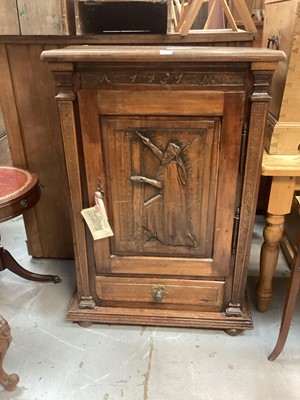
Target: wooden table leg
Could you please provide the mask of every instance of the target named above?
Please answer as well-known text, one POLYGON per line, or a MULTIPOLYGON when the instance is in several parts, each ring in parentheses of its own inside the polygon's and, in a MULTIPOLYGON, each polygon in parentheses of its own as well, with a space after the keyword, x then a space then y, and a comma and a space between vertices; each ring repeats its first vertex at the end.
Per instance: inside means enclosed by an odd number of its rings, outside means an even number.
POLYGON ((267 224, 264 230, 264 242, 261 249, 260 266, 260 275, 258 284, 256 290, 256 306, 259 312, 267 312, 269 302, 272 297, 272 282, 278 259, 279 251, 279 245, 283 232, 284 216, 290 212, 294 193, 296 178, 282 176, 280 177, 273 177, 272 182, 268 206, 268 211, 266 219, 267 224))
POLYGON ((19 381, 19 375, 15 374, 8 375, 3 369, 3 361, 12 339, 11 335, 10 328, 6 320, 0 315, 0 384, 2 384, 6 390, 10 391, 14 390, 16 386, 19 381))
POLYGON ((60 283, 62 281, 60 277, 56 275, 51 275, 39 274, 31 272, 25 269, 19 264, 17 262, 9 252, 0 245, 0 271, 7 269, 19 276, 23 278, 31 281, 46 282, 60 283))
POLYGON ((267 311, 269 302, 272 297, 272 282, 275 270, 277 265, 279 253, 279 243, 283 234, 283 230, 282 226, 284 222, 284 216, 278 215, 267 214, 266 221, 267 224, 264 230, 263 237, 264 235, 264 242, 261 249, 260 260, 260 274, 259 281, 256 288, 256 303, 257 309, 261 312, 267 311))

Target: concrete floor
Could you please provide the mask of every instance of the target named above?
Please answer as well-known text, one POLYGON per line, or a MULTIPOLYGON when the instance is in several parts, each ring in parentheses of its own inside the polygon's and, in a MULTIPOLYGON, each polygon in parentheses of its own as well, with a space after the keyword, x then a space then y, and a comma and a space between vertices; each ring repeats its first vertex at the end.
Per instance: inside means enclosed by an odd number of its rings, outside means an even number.
POLYGON ((207 400, 231 399, 240 400, 300 400, 300 394, 300 308, 296 310, 285 349, 275 362, 268 362, 267 357, 272 350, 277 339, 289 271, 281 255, 274 283, 274 297, 266 314, 256 312, 254 305, 254 292, 258 274, 259 251, 262 240, 263 221, 260 217, 255 225, 249 270, 248 293, 254 321, 254 330, 243 332, 240 336, 232 337, 219 330, 189 329, 130 326, 116 326, 95 324, 88 328, 83 328, 76 324, 64 320, 75 285, 74 261, 32 259, 27 255, 23 222, 20 217, 0 225, 3 244, 25 268, 42 273, 57 274, 64 280, 60 285, 35 283, 23 280, 6 270, 0 273, 0 312, 8 321, 12 329, 13 340, 4 362, 4 368, 9 373, 16 372, 20 377, 20 382, 14 392, 6 392, 0 386, 0 399, 53 400, 180 400, 184 399, 207 400))

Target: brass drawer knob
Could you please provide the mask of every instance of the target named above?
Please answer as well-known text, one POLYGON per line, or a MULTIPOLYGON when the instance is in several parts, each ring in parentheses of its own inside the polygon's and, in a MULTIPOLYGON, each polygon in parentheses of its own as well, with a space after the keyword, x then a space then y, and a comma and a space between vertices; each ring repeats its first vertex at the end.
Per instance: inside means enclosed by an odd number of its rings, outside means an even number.
POLYGON ((168 293, 167 289, 163 286, 158 284, 154 286, 151 291, 151 295, 154 301, 155 300, 157 302, 162 302, 163 299, 167 297, 168 293))
POLYGON ((28 204, 28 201, 26 199, 22 199, 19 203, 20 207, 24 209, 27 208, 28 204))

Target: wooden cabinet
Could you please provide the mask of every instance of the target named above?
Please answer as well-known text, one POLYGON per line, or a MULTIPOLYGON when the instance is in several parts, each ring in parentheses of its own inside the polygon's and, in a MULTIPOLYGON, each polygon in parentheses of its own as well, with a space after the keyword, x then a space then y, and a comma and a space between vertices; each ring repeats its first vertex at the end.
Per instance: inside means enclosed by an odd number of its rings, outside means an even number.
POLYGON ((77 268, 77 293, 72 302, 68 315, 69 320, 120 323, 208 327, 231 329, 248 329, 253 326, 245 299, 247 267, 257 195, 263 144, 263 136, 270 97, 267 90, 276 64, 282 58, 284 53, 260 49, 204 47, 192 48, 175 47, 133 46, 75 46, 69 48, 42 52, 42 59, 50 61, 58 89, 57 97, 66 158, 72 206, 76 264, 77 268), (114 233, 114 237, 93 241, 80 213, 83 208, 93 206, 99 176, 102 182, 108 218, 114 233))

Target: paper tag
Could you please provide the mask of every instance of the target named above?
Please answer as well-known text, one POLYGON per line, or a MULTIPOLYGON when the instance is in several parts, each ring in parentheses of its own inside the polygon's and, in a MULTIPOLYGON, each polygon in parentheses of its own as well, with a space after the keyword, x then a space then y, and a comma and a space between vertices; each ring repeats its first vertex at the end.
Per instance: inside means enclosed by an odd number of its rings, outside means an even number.
POLYGON ((102 194, 101 193, 97 191, 96 193, 95 191, 95 208, 96 212, 98 212, 102 213, 103 217, 105 217, 106 221, 108 219, 105 207, 103 200, 102 194))
POLYGON ((164 50, 160 50, 160 55, 172 55, 173 53, 173 51, 171 50, 166 50, 168 49, 164 50))
POLYGON ((112 236, 114 235, 112 231, 106 216, 102 209, 97 209, 94 207, 90 207, 92 208, 83 209, 81 212, 82 215, 89 228, 94 240, 97 240, 112 236))

